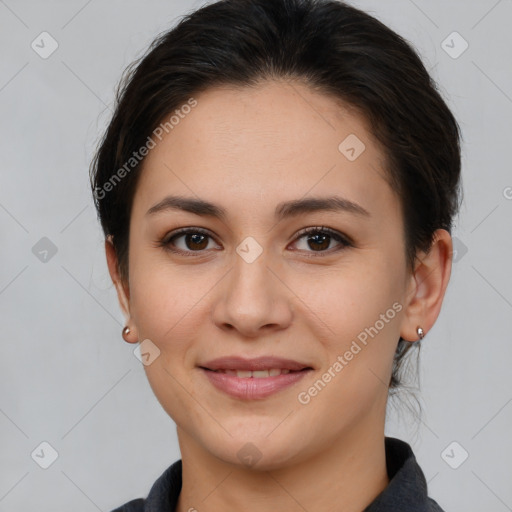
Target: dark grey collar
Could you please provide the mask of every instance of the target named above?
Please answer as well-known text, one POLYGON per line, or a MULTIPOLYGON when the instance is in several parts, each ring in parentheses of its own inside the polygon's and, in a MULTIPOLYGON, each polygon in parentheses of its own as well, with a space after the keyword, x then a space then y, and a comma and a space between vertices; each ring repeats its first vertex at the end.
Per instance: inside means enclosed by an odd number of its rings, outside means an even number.
MULTIPOLYGON (((427 495, 427 484, 423 473, 417 462, 409 444, 397 438, 385 437, 385 444, 387 470, 390 481, 388 485, 363 512, 444 512, 437 503, 427 495)), ((146 500, 140 498, 129 502, 111 512, 175 512, 175 510, 182 484, 182 461, 178 460, 166 469, 153 485, 146 500)))
POLYGON ((390 481, 388 485, 363 512, 443 512, 437 503, 432 499, 428 497, 427 484, 423 472, 418 464, 409 444, 397 438, 385 437, 385 444, 387 471, 390 481))

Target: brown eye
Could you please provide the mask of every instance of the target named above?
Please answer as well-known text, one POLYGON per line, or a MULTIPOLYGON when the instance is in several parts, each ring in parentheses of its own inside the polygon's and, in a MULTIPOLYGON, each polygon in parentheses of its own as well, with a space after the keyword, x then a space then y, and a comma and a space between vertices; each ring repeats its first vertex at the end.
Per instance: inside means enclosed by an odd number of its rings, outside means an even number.
MULTIPOLYGON (((160 246, 169 251, 186 256, 193 256, 205 252, 208 248, 208 242, 214 238, 207 231, 200 228, 184 228, 172 234, 159 243, 160 246), (184 241, 177 243, 177 241, 181 239, 184 241)), ((353 245, 348 239, 336 231, 325 227, 315 227, 313 228, 308 228, 300 232, 297 240, 306 239, 306 247, 299 248, 299 250, 312 253, 316 253, 320 256, 324 253, 332 253, 353 245), (338 243, 338 248, 330 250, 333 240, 338 243)))
POLYGON ((341 249, 352 245, 348 240, 339 233, 329 228, 321 227, 322 228, 317 227, 315 228, 308 228, 300 233, 298 239, 306 238, 307 249, 298 249, 307 251, 305 252, 326 252, 330 247, 332 240, 335 240, 341 247, 341 249), (307 248, 312 249, 310 251, 307 248))
POLYGON ((185 228, 166 238, 159 244, 167 250, 186 255, 196 252, 204 252, 208 247, 208 242, 212 237, 208 233, 208 232, 199 228, 185 228), (183 241, 181 247, 179 247, 176 241, 183 238, 183 241))

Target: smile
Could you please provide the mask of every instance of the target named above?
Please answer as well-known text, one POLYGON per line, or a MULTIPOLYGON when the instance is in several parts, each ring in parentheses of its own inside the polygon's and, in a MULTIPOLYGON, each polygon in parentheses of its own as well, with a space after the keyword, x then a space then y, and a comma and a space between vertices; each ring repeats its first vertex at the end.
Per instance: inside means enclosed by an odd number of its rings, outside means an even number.
POLYGON ((266 370, 266 369, 254 371, 244 370, 233 370, 229 369, 211 370, 219 373, 223 373, 229 375, 236 376, 240 378, 265 378, 278 376, 282 374, 288 374, 293 370, 285 369, 279 369, 272 369, 266 370))
POLYGON ((224 394, 240 400, 261 400, 293 386, 301 380, 308 374, 313 371, 311 368, 305 368, 301 370, 277 369, 261 370, 214 370, 204 368, 200 368, 202 373, 213 387, 224 394))

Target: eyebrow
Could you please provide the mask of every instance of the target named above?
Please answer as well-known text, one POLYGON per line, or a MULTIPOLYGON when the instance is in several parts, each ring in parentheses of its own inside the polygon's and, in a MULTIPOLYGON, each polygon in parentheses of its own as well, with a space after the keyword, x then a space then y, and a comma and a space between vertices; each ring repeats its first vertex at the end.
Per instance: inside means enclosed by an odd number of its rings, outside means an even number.
MULTIPOLYGON (((275 213, 276 220, 281 220, 285 218, 293 217, 308 213, 322 211, 345 212, 357 215, 363 217, 371 217, 370 213, 360 205, 345 198, 337 196, 332 196, 328 197, 312 197, 288 201, 280 203, 276 206, 275 213)), ((162 212, 172 210, 181 210, 201 216, 216 218, 226 221, 227 211, 222 207, 201 199, 189 197, 171 195, 166 197, 149 209, 145 214, 150 216, 162 212)))

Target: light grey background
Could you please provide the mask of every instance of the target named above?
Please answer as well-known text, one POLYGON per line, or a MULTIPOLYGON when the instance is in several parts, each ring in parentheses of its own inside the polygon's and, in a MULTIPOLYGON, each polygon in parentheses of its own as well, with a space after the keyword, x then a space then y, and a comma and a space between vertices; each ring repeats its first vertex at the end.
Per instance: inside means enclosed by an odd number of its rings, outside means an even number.
MULTIPOLYGON (((179 455, 174 424, 154 397, 133 348, 121 339, 123 319, 106 267, 102 238, 88 187, 88 166, 96 143, 110 115, 114 88, 124 67, 143 52, 154 37, 203 2, 181 1, 85 0, 62 1, 0 0, 0 161, 1 177, 0 200, 0 303, 2 346, 0 382, 0 511, 108 511, 130 499, 146 496, 153 482, 179 455), (30 45, 45 30, 59 43, 56 51, 44 60, 30 45), (43 236, 51 240, 58 250, 43 263, 31 250, 43 236), (58 452, 58 458, 45 470, 36 463, 44 440, 58 452)), ((512 511, 511 361, 512 351, 512 177, 510 160, 512 103, 511 38, 512 4, 511 0, 392 0, 360 0, 353 3, 378 17, 417 46, 462 127, 464 201, 454 234, 458 251, 442 313, 424 343, 421 358, 422 421, 416 429, 412 415, 391 414, 387 433, 410 442, 429 482, 429 492, 446 511, 512 511), (462 49, 462 40, 448 36, 456 30, 470 45, 457 59, 449 55, 462 49), (456 470, 449 466, 462 461, 463 448, 470 455, 456 470)))

